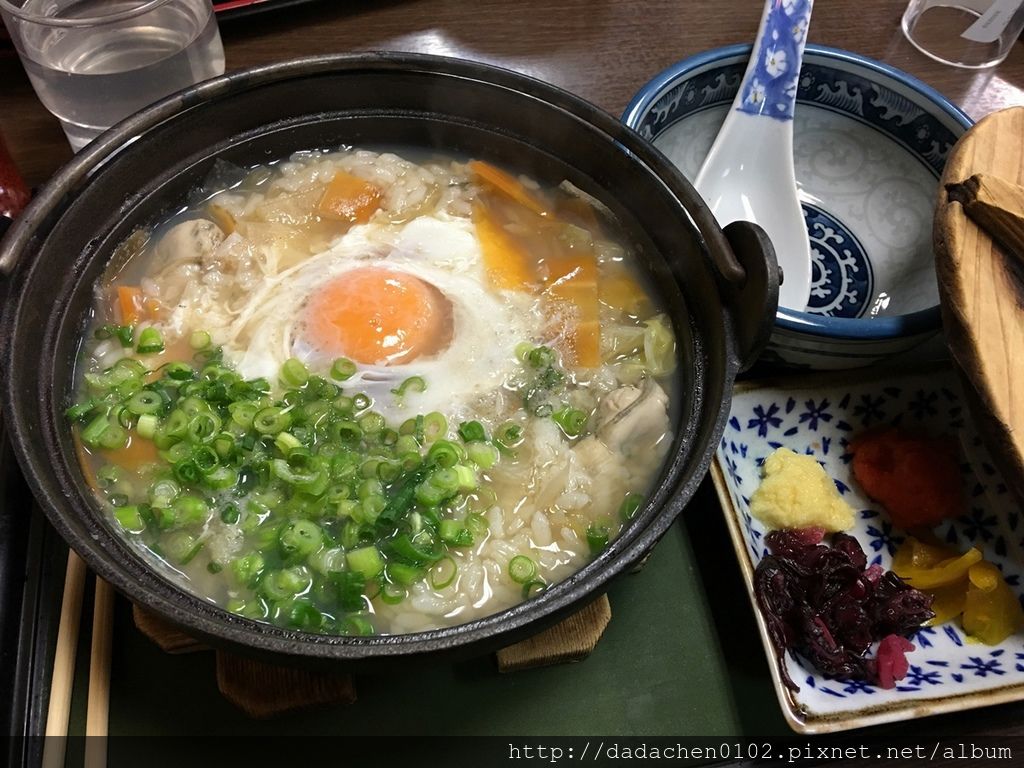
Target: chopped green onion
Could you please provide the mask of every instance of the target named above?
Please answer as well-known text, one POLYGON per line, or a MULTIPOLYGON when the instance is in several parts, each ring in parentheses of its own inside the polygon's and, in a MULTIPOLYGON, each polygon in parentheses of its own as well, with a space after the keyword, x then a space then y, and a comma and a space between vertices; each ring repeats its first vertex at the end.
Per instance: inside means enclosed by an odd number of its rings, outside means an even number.
POLYGON ((596 556, 602 552, 608 545, 609 541, 609 530, 607 525, 600 525, 592 522, 588 527, 586 533, 586 537, 590 551, 592 556, 596 556))
POLYGON ((291 424, 291 417, 287 411, 277 407, 268 407, 255 414, 253 422, 253 428, 258 432, 262 434, 277 434, 287 429, 291 424))
POLYGON ((258 411, 257 406, 250 402, 232 402, 228 407, 232 422, 243 429, 247 429, 252 428, 255 416, 258 411))
POLYGON ((134 330, 132 326, 124 325, 108 324, 97 329, 94 334, 97 339, 104 340, 112 337, 116 337, 122 346, 126 348, 132 346, 133 342, 134 330))
POLYGON ((548 585, 541 579, 535 579, 523 585, 522 592, 522 596, 525 601, 541 593, 546 590, 548 585))
POLYGON ((115 518, 122 529, 129 533, 136 534, 141 533, 146 529, 146 525, 143 520, 138 506, 132 505, 118 506, 114 511, 115 518))
POLYGON ((463 464, 457 464, 449 470, 440 470, 443 471, 455 471, 457 478, 457 488, 462 491, 471 491, 476 489, 478 485, 478 479, 474 470, 463 464))
POLYGON ((161 508, 170 507, 180 492, 180 487, 172 480, 167 479, 158 481, 152 485, 149 491, 149 500, 152 507, 161 508))
POLYGON ((136 415, 151 414, 155 414, 162 408, 164 401, 158 392, 150 390, 140 390, 130 397, 125 405, 130 412, 136 415))
POLYGON ((457 565, 453 558, 449 556, 445 556, 434 565, 430 571, 430 578, 431 586, 436 590, 441 590, 451 585, 454 581, 458 571, 457 565))
POLYGON ((372 546, 367 546, 346 552, 346 561, 350 569, 367 581, 376 578, 384 571, 384 561, 376 547, 372 546))
POLYGON ((555 354, 549 347, 543 346, 538 346, 529 351, 526 355, 526 361, 534 368, 546 368, 552 366, 557 362, 555 354))
POLYGON ((400 456, 407 453, 413 453, 418 454, 420 449, 420 444, 413 435, 408 434, 404 434, 399 436, 394 446, 396 453, 400 456))
POLYGON ((93 400, 89 399, 68 408, 65 413, 68 419, 72 421, 78 421, 82 419, 86 416, 97 406, 93 400))
POLYGON ((273 600, 282 600, 305 592, 311 584, 312 577, 308 569, 303 565, 264 573, 260 580, 260 590, 267 597, 273 600))
POLYGON ((309 371, 306 365, 296 358, 292 357, 285 361, 281 367, 280 376, 282 383, 289 387, 300 387, 305 385, 309 378, 309 371))
POLYGON ((624 521, 631 520, 636 514, 643 502, 643 496, 633 492, 628 492, 622 502, 619 508, 619 516, 624 521))
POLYGON ((475 421, 463 422, 458 429, 458 433, 464 442, 482 441, 487 439, 485 429, 480 421, 475 421))
POLYGON ((151 414, 144 414, 140 416, 136 425, 136 432, 143 438, 148 439, 152 439, 155 435, 159 425, 159 421, 158 416, 151 414))
POLYGON ((371 635, 375 632, 372 622, 365 616, 354 614, 350 614, 345 617, 343 628, 345 634, 361 636, 371 635))
POLYGON ((362 393, 358 393, 352 396, 352 407, 355 412, 361 412, 372 406, 373 400, 368 396, 362 393))
POLYGON ((536 577, 537 569, 535 562, 529 557, 522 555, 517 555, 510 560, 508 566, 508 572, 513 581, 519 584, 526 584, 536 577))
POLYGON ((422 392, 426 389, 426 383, 422 376, 412 376, 406 379, 396 388, 391 390, 392 393, 402 398, 407 391, 422 392))
POLYGON ((309 557, 307 561, 311 568, 323 575, 340 572, 344 570, 345 561, 344 552, 341 548, 335 547, 329 548, 325 547, 313 552, 309 557))
POLYGON ((511 449, 517 447, 523 440, 523 427, 513 421, 508 421, 499 426, 494 435, 494 443, 501 449, 511 449))
POLYGON ((350 421, 340 421, 331 426, 330 430, 333 436, 339 441, 345 443, 356 443, 362 438, 363 434, 362 430, 356 422, 350 421))
POLYGON ((528 354, 534 349, 534 345, 529 342, 519 342, 514 349, 514 353, 517 359, 522 362, 527 362, 528 354))
POLYGON ((305 558, 322 547, 323 541, 323 530, 316 524, 309 520, 299 519, 290 522, 283 527, 279 535, 280 548, 285 557, 298 557, 305 558))
POLYGON ((162 352, 164 349, 164 344, 160 331, 153 327, 147 327, 140 333, 138 342, 137 351, 140 354, 150 354, 162 352))
POLYGON ((451 495, 450 493, 430 482, 423 482, 416 487, 415 492, 415 497, 418 502, 429 507, 435 507, 451 495))
POLYGON ((464 522, 448 518, 441 520, 439 527, 439 535, 442 541, 451 546, 458 547, 464 547, 473 545, 473 536, 467 528, 464 522))
POLYGON ((174 562, 183 565, 191 561, 203 547, 204 542, 192 533, 181 530, 168 533, 161 541, 161 547, 164 554, 174 562))
POLYGON ((330 377, 338 381, 344 381, 352 377, 357 372, 357 366, 351 360, 344 358, 338 358, 333 363, 330 372, 330 377))
POLYGON ((171 507, 174 519, 174 526, 179 528, 200 525, 206 522, 210 511, 208 505, 201 498, 191 495, 184 495, 178 497, 173 503, 171 507))
POLYGON ((408 595, 408 590, 402 586, 388 582, 386 582, 381 586, 380 598, 385 604, 394 605, 401 603, 408 595))
POLYGON ((232 561, 231 566, 231 571, 239 585, 246 587, 250 587, 254 586, 264 569, 265 565, 264 559, 259 552, 253 552, 232 561))
POLYGON ((209 333, 205 331, 195 331, 190 335, 189 342, 191 348, 196 351, 203 350, 209 347, 211 343, 211 337, 209 333))
POLYGON ((129 436, 125 428, 105 415, 101 415, 92 420, 81 432, 81 438, 88 446, 113 450, 126 447, 129 436))
POLYGON ((474 539, 478 539, 488 534, 489 530, 489 524, 482 514, 478 513, 472 513, 467 515, 465 523, 468 531, 474 539))
POLYGON ((390 549, 396 557, 414 565, 426 565, 436 561, 442 555, 442 551, 434 543, 418 539, 414 541, 407 533, 398 535, 388 543, 390 549))
POLYGON ((385 573, 388 580, 396 585, 409 586, 415 583, 423 577, 423 570, 418 567, 399 562, 389 562, 386 567, 385 573))
POLYGON ((444 415, 438 412, 433 412, 426 414, 423 418, 423 436, 426 442, 433 442, 443 437, 447 434, 447 420, 444 415))
POLYGON ((381 414, 374 412, 369 412, 362 415, 358 420, 358 424, 363 433, 369 435, 373 435, 382 432, 385 426, 385 419, 381 414))
POLYGON ((584 431, 588 418, 587 414, 578 409, 572 408, 567 406, 554 412, 552 418, 565 434, 569 437, 577 437, 584 431))
POLYGON ((286 456, 295 449, 302 448, 302 443, 293 435, 287 432, 280 432, 275 438, 274 442, 276 447, 286 456))
POLYGON ((229 503, 221 510, 220 517, 225 524, 232 525, 238 522, 240 517, 240 512, 237 505, 233 503, 229 503))
POLYGON ((453 494, 458 490, 460 483, 460 478, 458 472, 453 468, 440 468, 432 473, 428 478, 427 482, 431 485, 449 494, 453 494))
POLYGON ((239 475, 237 471, 229 467, 222 466, 218 466, 205 473, 205 484, 214 490, 223 490, 234 487, 238 481, 239 475))
POLYGON ((443 468, 448 468, 455 465, 465 457, 465 453, 461 447, 455 443, 445 440, 437 440, 431 447, 427 454, 428 461, 443 468))
POLYGON ((467 455, 470 460, 479 467, 484 470, 489 469, 495 465, 499 458, 499 451, 495 446, 487 442, 475 442, 470 444, 466 447, 467 455))
POLYGON ((177 381, 186 381, 195 377, 195 369, 186 363, 180 362, 172 362, 165 365, 163 369, 168 377, 177 381))

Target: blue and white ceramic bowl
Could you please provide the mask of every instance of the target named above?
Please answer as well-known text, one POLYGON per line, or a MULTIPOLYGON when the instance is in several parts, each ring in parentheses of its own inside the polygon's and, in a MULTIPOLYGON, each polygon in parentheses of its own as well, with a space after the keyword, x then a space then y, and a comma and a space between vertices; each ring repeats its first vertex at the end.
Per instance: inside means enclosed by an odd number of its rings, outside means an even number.
MULTIPOLYGON (((794 124, 794 158, 797 181, 812 246, 812 281, 810 302, 804 312, 780 307, 766 359, 794 366, 823 369, 849 368, 868 364, 919 345, 941 330, 931 237, 938 180, 951 147, 973 122, 939 93, 909 75, 871 59, 837 49, 807 45, 799 79, 794 124)), ((640 90, 627 109, 622 120, 660 148, 692 181, 703 161, 737 91, 750 54, 750 45, 719 48, 683 61, 663 71, 640 90)))

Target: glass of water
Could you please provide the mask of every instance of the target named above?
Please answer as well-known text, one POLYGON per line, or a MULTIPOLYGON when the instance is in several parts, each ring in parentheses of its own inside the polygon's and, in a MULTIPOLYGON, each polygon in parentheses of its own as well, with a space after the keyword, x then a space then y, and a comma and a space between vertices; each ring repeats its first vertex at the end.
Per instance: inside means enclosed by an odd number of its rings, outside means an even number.
POLYGON ((210 0, 0 0, 0 13, 39 98, 51 113, 58 117, 72 147, 76 152, 119 120, 173 92, 224 72, 224 52, 210 0))
POLYGON ((919 50, 937 61, 960 67, 978 69, 993 66, 1005 59, 1024 27, 1024 0, 911 0, 902 18, 902 29, 908 40, 919 50))

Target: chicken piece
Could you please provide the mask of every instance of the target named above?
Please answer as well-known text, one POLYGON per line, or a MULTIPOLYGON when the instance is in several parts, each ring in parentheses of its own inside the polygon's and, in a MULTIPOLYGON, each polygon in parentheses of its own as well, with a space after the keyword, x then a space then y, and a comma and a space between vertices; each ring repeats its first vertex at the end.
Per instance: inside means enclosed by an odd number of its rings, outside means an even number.
POLYGON ((659 464, 668 448, 671 436, 667 409, 669 400, 660 386, 648 378, 643 387, 625 386, 611 392, 602 401, 598 409, 596 433, 582 441, 574 447, 575 458, 582 463, 592 480, 589 491, 592 501, 593 519, 612 515, 618 508, 627 491, 635 487, 634 476, 646 477, 650 466, 659 464))
POLYGON ((651 379, 646 379, 642 387, 624 386, 611 392, 603 399, 598 408, 596 435, 608 448, 627 457, 648 453, 654 448, 663 444, 666 449, 670 430, 668 411, 668 397, 662 388, 651 379))
POLYGON ((594 436, 589 436, 574 447, 575 458, 584 468, 590 479, 588 490, 590 501, 589 518, 596 520, 614 515, 629 488, 630 476, 620 457, 594 436))

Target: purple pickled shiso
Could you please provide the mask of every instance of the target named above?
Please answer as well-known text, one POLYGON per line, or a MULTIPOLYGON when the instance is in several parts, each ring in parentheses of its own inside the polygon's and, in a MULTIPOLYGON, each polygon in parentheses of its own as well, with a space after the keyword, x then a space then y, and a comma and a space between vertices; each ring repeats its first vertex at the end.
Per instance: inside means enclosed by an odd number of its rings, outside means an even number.
MULTIPOLYGON (((765 616, 769 634, 780 662, 780 671, 785 684, 793 690, 799 690, 788 674, 784 660, 786 649, 807 657, 821 672, 843 679, 857 679, 891 686, 890 662, 880 678, 877 660, 866 656, 871 644, 893 635, 906 637, 935 615, 931 609, 932 597, 907 585, 891 571, 884 571, 877 565, 867 567, 867 557, 856 539, 844 533, 834 534, 831 547, 820 543, 824 530, 818 528, 774 531, 764 537, 770 551, 757 566, 754 577, 755 596, 765 616)), ((901 647, 908 649, 913 646, 890 643, 886 649, 901 647)))

